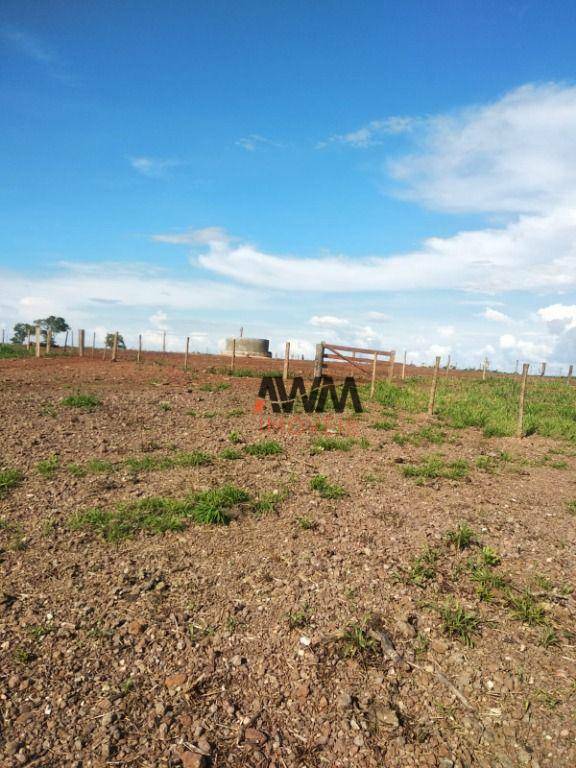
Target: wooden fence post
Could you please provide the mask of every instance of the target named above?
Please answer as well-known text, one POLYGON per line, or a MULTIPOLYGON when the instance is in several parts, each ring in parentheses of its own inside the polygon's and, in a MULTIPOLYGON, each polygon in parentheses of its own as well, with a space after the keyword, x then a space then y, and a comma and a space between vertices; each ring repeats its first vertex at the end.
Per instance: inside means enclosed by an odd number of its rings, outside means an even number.
POLYGON ((35 356, 39 359, 41 352, 41 344, 40 325, 35 325, 35 356))
POLYGON ((448 356, 446 368, 446 376, 448 376, 450 371, 451 360, 451 356, 449 354, 448 356))
POLYGON ((546 362, 542 362, 541 364, 541 368, 540 375, 542 378, 545 374, 546 370, 546 366, 547 366, 546 362))
POLYGON ((31 345, 31 334, 30 330, 28 330, 26 346, 26 349, 29 350, 31 345))
POLYGON ((51 348, 52 335, 52 331, 49 327, 47 330, 46 343, 46 355, 50 354, 51 348))
POLYGON ((283 378, 285 382, 288 379, 289 373, 290 349, 290 341, 285 342, 285 354, 284 359, 283 378))
POLYGON ((142 336, 143 335, 139 334, 138 339, 137 361, 139 363, 141 362, 142 344, 142 336))
POLYGON ((388 382, 392 382, 394 374, 395 358, 395 351, 390 352, 390 357, 388 373, 388 382))
POLYGON ((314 378, 321 378, 323 371, 324 353, 324 349, 325 343, 321 342, 316 345, 316 352, 314 364, 314 369, 313 374, 314 378))
POLYGON ((573 374, 573 364, 570 364, 568 369, 567 380, 568 384, 573 374))
POLYGON ((162 344, 162 351, 164 355, 166 352, 166 331, 163 331, 162 344))
POLYGON ((112 363, 117 361, 118 341, 118 337, 119 335, 117 331, 114 333, 113 342, 111 359, 112 363))
POLYGON ((71 330, 70 333, 70 346, 71 352, 73 352, 74 342, 73 330, 71 330))
POLYGON ((516 360, 515 366, 515 370, 514 373, 517 374, 518 374, 518 366, 519 362, 520 361, 516 360))
POLYGON ((190 339, 187 335, 185 345, 184 368, 186 372, 188 370, 188 366, 189 346, 190 339))
POLYGON ((84 350, 85 332, 82 328, 78 332, 78 355, 81 357, 85 356, 84 355, 84 350))
POLYGON ((483 363, 482 372, 482 380, 485 381, 486 379, 487 370, 488 366, 488 360, 485 356, 483 363))
POLYGON ((376 373, 377 360, 378 356, 376 351, 373 356, 372 369, 371 376, 371 380, 370 397, 373 398, 375 389, 376 373))
POLYGON ((519 408, 517 431, 517 437, 522 439, 523 434, 524 406, 527 380, 529 368, 529 364, 525 363, 523 365, 521 385, 520 391, 519 408))
POLYGON ((64 348, 64 352, 66 352, 67 351, 68 337, 69 332, 67 330, 65 334, 64 348))
POLYGON ((230 370, 230 374, 233 374, 235 369, 236 347, 236 340, 234 337, 232 340, 232 350, 231 357, 230 370))
POLYGON ((407 352, 405 349, 403 357, 403 361, 401 375, 401 380, 404 381, 405 379, 406 362, 407 358, 407 352))
POLYGON ((432 381, 429 398, 428 409, 428 415, 433 415, 436 392, 437 387, 438 375, 440 365, 441 357, 436 355, 434 369, 432 381))
POLYGON ((93 358, 95 354, 96 336, 96 332, 93 332, 92 339, 92 348, 91 355, 93 358))

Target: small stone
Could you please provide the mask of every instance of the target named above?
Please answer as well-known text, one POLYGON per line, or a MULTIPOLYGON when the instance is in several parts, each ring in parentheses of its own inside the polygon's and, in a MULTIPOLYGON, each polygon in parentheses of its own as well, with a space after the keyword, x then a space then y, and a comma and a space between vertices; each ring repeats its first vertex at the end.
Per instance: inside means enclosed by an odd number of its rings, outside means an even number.
POLYGON ((240 655, 234 655, 231 660, 231 664, 236 667, 239 667, 246 663, 246 659, 244 658, 240 655))
POLYGON ((147 629, 147 624, 143 620, 137 619, 133 619, 128 625, 128 631, 130 635, 136 636, 143 633, 147 629))
POLYGON ((211 746, 207 739, 204 737, 197 742, 197 746, 201 753, 207 756, 211 755, 211 746))
POLYGON ((409 623, 402 620, 396 621, 396 629, 399 634, 403 637, 407 639, 413 639, 417 635, 415 628, 409 623))
POLYGON ((207 768, 209 763, 205 755, 197 753, 191 752, 180 752, 179 755, 183 768, 207 768))
POLYGON ((336 702, 339 709, 345 710, 351 707, 353 700, 349 693, 344 692, 339 695, 336 702))
POLYGON ((182 687, 185 683, 187 679, 187 675, 184 673, 177 673, 171 676, 170 676, 165 679, 165 686, 168 688, 175 688, 182 687))
POLYGON ((110 711, 105 713, 101 719, 102 726, 108 727, 114 723, 117 718, 116 714, 110 711))
POLYGON ((260 731, 254 728, 247 728, 245 731, 245 741, 249 743, 260 745, 264 744, 267 740, 267 736, 260 731))
POLYGON ((392 708, 381 706, 376 706, 373 711, 376 720, 378 724, 394 728, 399 726, 399 720, 396 712, 392 708))

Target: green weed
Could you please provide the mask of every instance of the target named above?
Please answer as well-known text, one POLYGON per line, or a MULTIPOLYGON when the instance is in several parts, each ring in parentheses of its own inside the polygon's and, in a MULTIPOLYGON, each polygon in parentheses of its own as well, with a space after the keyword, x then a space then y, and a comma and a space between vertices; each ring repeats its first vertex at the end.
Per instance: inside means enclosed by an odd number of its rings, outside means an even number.
POLYGON ((265 440, 260 442, 245 446, 244 450, 250 455, 258 457, 282 454, 284 450, 278 442, 271 440, 265 440))
POLYGON ((310 482, 310 488, 313 490, 318 491, 321 497, 329 499, 338 499, 347 495, 347 491, 342 486, 335 484, 331 484, 324 475, 318 474, 313 477, 310 482))
POLYGON ((88 410, 92 410, 101 405, 101 400, 96 395, 79 392, 62 399, 61 404, 65 406, 88 410))
POLYGON ((10 490, 19 485, 23 479, 23 473, 17 469, 10 469, 6 468, 4 469, 0 469, 0 498, 4 498, 10 490))

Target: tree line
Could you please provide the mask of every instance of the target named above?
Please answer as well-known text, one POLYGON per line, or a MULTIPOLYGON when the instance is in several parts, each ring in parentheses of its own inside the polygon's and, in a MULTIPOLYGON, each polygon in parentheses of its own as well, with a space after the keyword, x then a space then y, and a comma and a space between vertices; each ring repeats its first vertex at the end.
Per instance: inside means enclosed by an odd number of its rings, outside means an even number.
MULTIPOLYGON (((36 326, 40 326, 41 343, 46 344, 48 334, 49 330, 51 334, 51 346, 58 346, 55 337, 59 334, 71 332, 71 328, 64 318, 51 315, 48 317, 35 320, 32 324, 28 323, 15 323, 13 330, 13 335, 10 341, 14 344, 25 344, 29 338, 35 336, 36 326)), ((114 333, 107 333, 105 340, 105 346, 111 349, 114 343, 114 333)), ((118 334, 118 348, 125 349, 126 347, 122 334, 118 334)))

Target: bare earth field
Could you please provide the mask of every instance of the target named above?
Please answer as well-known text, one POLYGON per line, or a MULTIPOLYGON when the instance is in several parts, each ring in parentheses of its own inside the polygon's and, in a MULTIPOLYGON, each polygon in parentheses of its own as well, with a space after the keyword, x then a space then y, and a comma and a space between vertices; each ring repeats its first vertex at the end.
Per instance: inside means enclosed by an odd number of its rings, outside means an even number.
MULTIPOLYGON (((367 403, 363 415, 346 414, 338 424, 353 440, 334 444, 332 431, 267 429, 253 408, 260 380, 210 373, 223 359, 193 356, 188 374, 167 359, 142 364, 68 358, 0 360, 0 470, 21 470, 21 476, 0 491, 0 765, 57 768, 103 766, 268 766, 276 768, 544 767, 571 768, 576 765, 576 504, 576 444, 539 437, 486 437, 477 429, 451 429, 421 414, 399 413, 388 423, 381 404, 367 403), (243 491, 221 507, 223 525, 197 522, 200 508, 211 513, 224 497, 201 494, 227 485, 243 491), (445 470, 418 477, 405 470, 433 454, 442 454, 445 470), (63 399, 80 392, 99 399, 86 407, 62 404, 63 399), (135 523, 132 531, 122 527, 123 514, 135 523), (249 447, 264 442, 263 456, 249 447)), ((298 417, 299 425, 312 425, 319 417, 298 417)))

